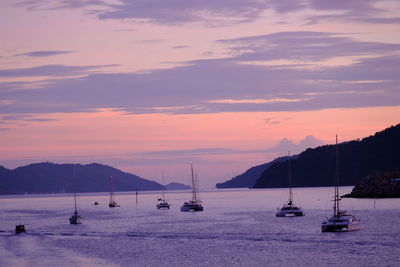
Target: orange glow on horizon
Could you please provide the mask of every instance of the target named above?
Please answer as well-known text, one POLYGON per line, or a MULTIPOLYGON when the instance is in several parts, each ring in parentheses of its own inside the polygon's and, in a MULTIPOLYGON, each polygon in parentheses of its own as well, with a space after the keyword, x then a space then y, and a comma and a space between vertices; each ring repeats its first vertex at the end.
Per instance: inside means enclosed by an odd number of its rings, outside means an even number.
POLYGON ((342 141, 365 137, 399 122, 396 114, 400 114, 400 107, 377 107, 375 108, 343 109, 330 109, 315 111, 291 112, 250 112, 178 115, 160 114, 127 114, 123 112, 105 109, 98 112, 90 113, 49 114, 45 116, 50 121, 27 121, 22 125, 18 122, 7 123, 6 127, 11 129, 1 132, 1 146, 7 155, 3 154, 3 158, 16 158, 38 154, 61 155, 86 153, 91 154, 120 154, 136 152, 214 147, 247 150, 270 147, 283 138, 298 141, 308 135, 312 135, 326 143, 332 143, 337 133, 342 141))

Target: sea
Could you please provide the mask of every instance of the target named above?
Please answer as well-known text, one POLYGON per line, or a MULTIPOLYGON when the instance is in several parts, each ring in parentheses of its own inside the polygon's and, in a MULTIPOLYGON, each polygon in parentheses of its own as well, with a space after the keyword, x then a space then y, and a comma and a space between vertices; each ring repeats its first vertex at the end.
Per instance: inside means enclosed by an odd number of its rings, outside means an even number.
MULTIPOLYGON (((334 187, 316 188, 293 188, 294 204, 303 207, 305 217, 280 218, 275 216, 276 210, 288 201, 289 189, 246 189, 204 190, 199 193, 204 205, 204 212, 180 212, 180 206, 191 197, 190 191, 167 191, 165 196, 172 208, 168 210, 156 210, 156 204, 161 192, 116 192, 115 199, 120 208, 108 208, 108 193, 80 193, 77 198, 78 210, 82 217, 82 225, 70 225, 68 219, 74 211, 74 194, 0 196, 0 266, 169 266, 356 266, 400 266, 400 199, 363 199, 343 198, 340 207, 361 220, 362 229, 358 231, 337 233, 321 233, 321 222, 333 214, 333 203, 334 187), (25 225, 26 233, 15 235, 14 228, 20 224, 25 225), (93 205, 96 200, 100 205, 93 205)), ((340 187, 340 194, 349 193, 353 187, 340 187)))

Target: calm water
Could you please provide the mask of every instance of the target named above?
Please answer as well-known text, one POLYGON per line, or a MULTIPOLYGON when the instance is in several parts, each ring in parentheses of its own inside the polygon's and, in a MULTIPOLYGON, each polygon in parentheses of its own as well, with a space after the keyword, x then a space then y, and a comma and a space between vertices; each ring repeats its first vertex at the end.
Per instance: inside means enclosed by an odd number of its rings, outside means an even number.
MULTIPOLYGON (((333 188, 295 188, 294 193, 295 203, 304 209, 306 216, 295 218, 276 218, 275 212, 288 198, 288 189, 240 190, 214 190, 200 193, 206 210, 196 213, 184 213, 179 211, 179 206, 191 196, 188 191, 167 193, 167 199, 172 205, 171 210, 157 210, 155 206, 158 192, 140 193, 137 205, 134 193, 116 193, 116 200, 122 207, 112 209, 108 208, 108 196, 104 194, 80 194, 78 200, 78 207, 84 219, 82 225, 70 225, 67 218, 73 213, 73 196, 69 195, 0 197, 0 266, 178 266, 361 266, 400 266, 400 199, 342 199, 341 206, 361 219, 363 226, 361 231, 344 233, 321 233, 320 225, 324 218, 332 214, 333 188), (16 236, 13 231, 16 224, 25 224, 28 233, 16 236), (94 201, 98 201, 101 205, 93 206, 94 201)), ((348 193, 352 188, 343 187, 340 194, 348 193)))

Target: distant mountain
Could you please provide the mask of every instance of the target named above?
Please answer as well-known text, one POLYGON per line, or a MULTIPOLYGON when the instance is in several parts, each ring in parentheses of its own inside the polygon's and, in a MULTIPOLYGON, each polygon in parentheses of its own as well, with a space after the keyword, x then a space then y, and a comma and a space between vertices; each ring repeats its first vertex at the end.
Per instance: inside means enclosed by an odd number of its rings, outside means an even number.
POLYGON ((156 182, 150 181, 130 173, 123 172, 112 167, 95 163, 86 165, 76 164, 58 164, 47 162, 43 163, 36 163, 10 170, 0 166, 0 194, 48 193, 71 192, 102 192, 110 190, 110 177, 113 177, 115 191, 152 190, 161 190, 165 188, 156 182))
POLYGON ((191 187, 187 185, 179 183, 173 182, 166 185, 166 187, 167 190, 184 190, 191 189, 191 187))
MULTIPOLYGON (((377 173, 391 172, 400 170, 400 124, 398 124, 375 134, 375 135, 359 140, 342 143, 338 145, 339 155, 339 185, 354 185, 359 182, 362 178, 370 174, 377 173)), ((335 185, 336 159, 335 145, 326 145, 312 149, 308 149, 300 154, 296 159, 291 160, 292 172, 292 184, 296 187, 327 186, 335 185)), ((288 161, 283 162, 276 162, 264 171, 256 182, 255 187, 260 188, 288 187, 288 161)))
POLYGON ((255 183, 262 173, 274 163, 280 161, 284 161, 288 159, 288 157, 280 157, 268 163, 267 163, 253 167, 249 169, 245 172, 225 182, 221 183, 217 183, 216 186, 218 189, 227 188, 247 188, 252 187, 256 184, 255 183))

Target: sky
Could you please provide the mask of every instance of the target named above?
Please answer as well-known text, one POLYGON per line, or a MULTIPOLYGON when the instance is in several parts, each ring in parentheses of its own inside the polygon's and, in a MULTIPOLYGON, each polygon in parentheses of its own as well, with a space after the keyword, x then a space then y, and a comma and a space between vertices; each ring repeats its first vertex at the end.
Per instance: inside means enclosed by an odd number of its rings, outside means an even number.
POLYGON ((253 166, 268 162, 280 156, 299 153, 307 148, 333 143, 337 133, 341 142, 366 137, 400 122, 400 1, 368 0, 219 0, 2 0, 0 6, 0 165, 11 169, 31 163, 46 161, 61 163, 103 163, 160 183, 164 171, 166 184, 173 181, 190 184, 190 162, 194 165, 202 188, 210 188, 243 172, 253 166))

